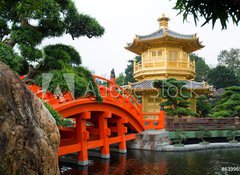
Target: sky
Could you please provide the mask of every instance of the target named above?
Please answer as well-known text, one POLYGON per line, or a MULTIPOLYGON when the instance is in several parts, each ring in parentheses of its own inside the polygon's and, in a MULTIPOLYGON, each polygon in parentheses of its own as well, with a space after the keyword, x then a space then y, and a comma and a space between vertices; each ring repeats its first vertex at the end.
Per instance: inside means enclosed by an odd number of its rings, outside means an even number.
POLYGON ((103 37, 93 38, 82 37, 74 40, 69 36, 67 35, 60 38, 54 38, 48 39, 43 42, 43 45, 59 43, 62 43, 74 46, 81 56, 84 67, 85 66, 96 74, 105 77, 109 77, 111 69, 114 68, 117 75, 122 72, 124 72, 129 60, 133 59, 136 55, 125 49, 126 43, 132 42, 136 34, 139 35, 144 35, 152 33, 159 29, 159 25, 157 20, 163 13, 170 18, 169 29, 184 34, 194 34, 196 33, 202 43, 205 47, 201 50, 194 52, 199 56, 205 58, 206 63, 213 67, 217 64, 217 56, 221 50, 228 50, 231 48, 240 48, 240 27, 233 25, 230 21, 227 30, 222 30, 219 21, 212 30, 212 25, 208 24, 202 27, 203 20, 200 20, 199 24, 196 26, 192 17, 188 18, 188 21, 184 22, 181 15, 177 15, 178 11, 173 9, 176 0, 118 0, 75 0, 75 3, 80 13, 87 14, 94 18, 106 29, 103 37))

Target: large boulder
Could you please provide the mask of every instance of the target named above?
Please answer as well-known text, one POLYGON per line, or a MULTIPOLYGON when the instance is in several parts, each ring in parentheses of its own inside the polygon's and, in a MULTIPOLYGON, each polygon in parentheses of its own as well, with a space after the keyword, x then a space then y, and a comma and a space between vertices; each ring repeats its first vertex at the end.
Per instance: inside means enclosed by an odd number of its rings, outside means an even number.
POLYGON ((23 175, 55 175, 59 173, 57 154, 60 137, 55 121, 49 112, 38 98, 32 93, 28 89, 16 74, 15 74, 4 64, 0 62, 0 175, 23 175))

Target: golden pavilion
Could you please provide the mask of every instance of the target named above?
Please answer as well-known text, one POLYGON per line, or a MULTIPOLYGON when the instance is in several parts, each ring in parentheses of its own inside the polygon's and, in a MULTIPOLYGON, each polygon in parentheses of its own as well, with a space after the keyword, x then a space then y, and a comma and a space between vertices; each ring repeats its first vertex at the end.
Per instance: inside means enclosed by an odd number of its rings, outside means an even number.
POLYGON ((196 74, 195 71, 195 61, 190 61, 189 54, 200 49, 204 47, 199 40, 195 33, 191 35, 181 34, 171 30, 168 27, 169 18, 163 14, 158 20, 160 26, 157 31, 147 35, 141 36, 137 34, 132 43, 127 44, 126 49, 140 56, 141 56, 141 61, 138 62, 134 61, 134 77, 137 82, 128 84, 127 89, 129 90, 142 101, 142 107, 143 113, 159 112, 160 109, 159 104, 163 101, 158 95, 157 90, 153 86, 153 81, 171 78, 174 78, 178 80, 182 80, 186 82, 186 88, 193 91, 193 95, 191 99, 191 106, 192 110, 196 111, 196 96, 199 95, 211 92, 211 86, 204 82, 195 82, 194 79, 196 74))

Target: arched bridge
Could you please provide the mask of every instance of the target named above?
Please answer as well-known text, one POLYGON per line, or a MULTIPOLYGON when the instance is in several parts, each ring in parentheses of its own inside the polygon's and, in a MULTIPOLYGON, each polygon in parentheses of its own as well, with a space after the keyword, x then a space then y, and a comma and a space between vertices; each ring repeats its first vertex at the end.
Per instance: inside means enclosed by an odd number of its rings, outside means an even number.
POLYGON ((99 91, 103 99, 103 102, 98 102, 89 97, 90 98, 85 98, 73 99, 70 93, 66 93, 61 97, 57 98, 50 92, 43 94, 42 88, 35 85, 29 86, 29 89, 33 91, 38 97, 46 101, 65 118, 68 118, 75 122, 75 125, 69 128, 59 128, 61 136, 61 140, 58 155, 61 156, 63 155, 78 152, 78 165, 88 165, 88 150, 93 149, 100 148, 102 158, 110 158, 110 145, 114 144, 118 146, 118 151, 121 153, 126 153, 127 149, 126 145, 126 141, 136 139, 136 134, 147 129, 159 129, 164 128, 164 113, 163 111, 157 114, 158 118, 152 119, 144 119, 144 115, 142 112, 142 106, 125 90, 120 86, 117 85, 114 80, 111 81, 98 76, 94 76, 95 81, 97 82, 99 91))

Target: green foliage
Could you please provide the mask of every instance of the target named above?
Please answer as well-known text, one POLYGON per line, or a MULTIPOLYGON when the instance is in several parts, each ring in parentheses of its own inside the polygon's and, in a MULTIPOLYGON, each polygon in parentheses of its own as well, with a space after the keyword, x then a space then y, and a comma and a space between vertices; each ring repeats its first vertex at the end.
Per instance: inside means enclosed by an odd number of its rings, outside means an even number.
POLYGON ((23 58, 14 52, 12 48, 9 46, 5 44, 0 42, 0 61, 6 64, 12 69, 17 72, 19 72, 21 67, 23 63, 23 58))
POLYGON ((225 110, 227 111, 219 111, 215 112, 210 116, 217 118, 231 117, 232 116, 232 112, 229 110, 225 110))
POLYGON ((199 20, 199 17, 203 17, 206 21, 201 25, 203 26, 207 23, 212 22, 212 26, 213 28, 217 20, 220 20, 221 25, 223 30, 227 28, 227 22, 228 22, 230 18, 234 24, 238 25, 239 19, 240 21, 239 8, 240 4, 239 1, 229 0, 228 1, 224 0, 207 0, 209 1, 194 0, 188 1, 190 0, 177 0, 176 4, 174 8, 180 11, 178 13, 183 15, 183 21, 187 20, 188 16, 193 16, 196 25, 199 20))
POLYGON ((218 56, 218 58, 219 64, 225 66, 230 69, 234 71, 235 75, 237 75, 239 80, 240 80, 240 49, 235 48, 231 48, 229 51, 225 50, 222 50, 218 56))
POLYGON ((206 81, 207 79, 207 74, 209 73, 210 69, 209 67, 205 62, 204 58, 200 57, 195 54, 190 54, 190 58, 191 60, 195 60, 196 74, 195 81, 199 82, 206 81))
MULTIPOLYGON (((30 61, 38 62, 42 60, 43 54, 39 46, 45 38, 62 36, 63 34, 67 34, 71 35, 73 39, 83 36, 86 36, 90 38, 95 36, 96 37, 102 36, 104 32, 104 28, 93 18, 87 15, 79 13, 72 0, 43 0, 39 1, 31 0, 15 0, 13 1, 1 1, 0 6, 0 37, 1 41, 13 47, 17 44, 17 45, 20 50, 21 54, 26 60, 30 61)), ((76 53, 72 52, 63 46, 58 45, 58 49, 61 47, 62 50, 67 52, 73 59, 73 55, 77 55, 76 53)), ((79 57, 75 57, 76 64, 81 64, 79 57)), ((51 48, 55 50, 53 50, 54 54, 56 52, 55 48, 51 48)), ((57 52, 59 55, 59 49, 57 52)), ((44 49, 47 51, 47 48, 44 49)))
POLYGON ((173 140, 174 143, 178 143, 174 145, 178 146, 185 146, 181 143, 187 139, 187 138, 184 133, 183 130, 179 129, 178 128, 175 132, 175 138, 173 140))
POLYGON ((226 138, 228 139, 230 143, 238 143, 237 139, 236 141, 236 135, 238 134, 238 130, 234 127, 236 126, 232 126, 229 128, 230 130, 228 134, 229 136, 226 138))
POLYGON ((190 116, 199 116, 197 113, 189 109, 191 103, 187 100, 192 97, 191 96, 191 95, 187 90, 184 85, 186 85, 187 84, 183 81, 179 81, 173 78, 169 78, 171 79, 163 80, 158 80, 154 81, 153 86, 156 88, 161 89, 161 91, 160 95, 165 101, 159 105, 166 107, 165 108, 166 113, 167 111, 167 115, 177 116, 179 117, 192 115, 190 116))
POLYGON ((205 141, 204 138, 208 137, 209 133, 209 131, 205 126, 201 126, 197 129, 199 129, 199 132, 197 134, 197 138, 201 139, 203 141, 199 144, 207 144, 209 143, 205 141))
MULTIPOLYGON (((64 76, 64 74, 72 74, 73 77, 74 75, 74 96, 75 98, 84 97, 95 96, 97 100, 97 101, 101 101, 102 99, 98 91, 98 89, 93 79, 91 74, 86 68, 82 67, 67 67, 67 68, 59 70, 53 70, 47 73, 52 73, 53 75, 52 79, 49 85, 48 90, 49 91, 56 94, 62 92, 63 94, 70 91, 69 87, 64 76)), ((47 82, 43 82, 42 80, 42 76, 40 75, 36 77, 36 83, 40 86, 44 85, 45 86, 43 83, 49 83, 47 82)))
POLYGON ((196 101, 197 111, 201 118, 202 117, 208 117, 211 110, 211 105, 206 96, 204 95, 200 95, 202 96, 198 96, 196 99, 196 101))
POLYGON ((8 35, 10 32, 10 31, 7 24, 7 20, 1 19, 0 17, 0 41, 2 41, 4 36, 8 35))
POLYGON ((45 102, 44 104, 46 108, 47 108, 54 119, 55 119, 57 126, 65 126, 66 122, 65 124, 63 117, 56 111, 47 103, 45 102))
POLYGON ((53 45, 49 45, 45 47, 44 46, 43 52, 44 50, 44 57, 39 63, 38 68, 38 72, 41 72, 49 70, 59 70, 65 68, 66 66, 70 66, 74 65, 75 66, 79 66, 81 63, 81 58, 78 52, 71 46, 60 44, 57 44, 53 45))
POLYGON ((230 69, 224 66, 218 66, 215 68, 211 69, 208 75, 208 82, 213 85, 217 88, 225 88, 227 87, 239 85, 239 82, 234 72, 230 69), (223 80, 224 77, 224 82, 223 80))
POLYGON ((75 97, 90 96, 95 96, 98 101, 101 101, 101 97, 98 93, 98 90, 90 72, 86 69, 80 66, 81 62, 81 58, 78 52, 73 47, 61 44, 49 45, 42 49, 40 46, 42 42, 45 38, 62 36, 63 34, 67 34, 71 35, 73 39, 83 36, 87 36, 89 38, 102 36, 104 29, 97 21, 97 20, 87 15, 79 13, 72 0, 43 0, 39 1, 31 0, 16 0, 12 1, 1 1, 0 6, 1 15, 0 16, 0 60, 6 63, 13 69, 22 74, 26 74, 25 81, 35 79, 38 85, 42 85, 42 80, 41 73, 48 72, 53 73, 54 75, 49 88, 51 92, 55 91, 58 85, 63 93, 69 91, 69 89, 64 78, 63 73, 74 73, 75 97), (21 53, 21 57, 14 53, 12 49, 16 45, 21 53), (33 61, 36 66, 29 69, 29 72, 25 72, 33 61))
POLYGON ((68 4, 66 7, 68 8, 64 9, 67 11, 66 14, 64 21, 64 23, 66 27, 66 33, 69 33, 73 38, 75 37, 86 36, 90 38, 91 38, 94 36, 101 36, 104 32, 104 28, 100 26, 96 19, 92 18, 87 15, 78 13, 76 8, 73 2, 71 1, 70 0, 68 4))
POLYGON ((34 61, 38 61, 42 58, 43 54, 42 56, 42 52, 41 50, 36 48, 32 46, 28 46, 23 44, 21 44, 20 43, 19 48, 21 52, 21 54, 25 59, 26 60, 29 62, 34 61))
POLYGON ((136 81, 133 76, 134 74, 134 67, 133 69, 134 65, 133 64, 134 60, 136 60, 134 61, 139 62, 141 61, 141 57, 139 56, 137 56, 132 60, 127 61, 130 63, 126 66, 128 67, 125 69, 125 76, 126 74, 124 84, 128 84, 129 82, 133 83, 131 82, 136 82, 136 81))
POLYGON ((225 88, 224 94, 222 95, 221 99, 217 102, 212 111, 212 112, 211 116, 219 118, 228 117, 240 116, 240 86, 233 86, 231 87, 225 88))
POLYGON ((125 77, 124 73, 120 73, 118 77, 116 79, 116 83, 121 86, 125 85, 124 84, 125 77))

